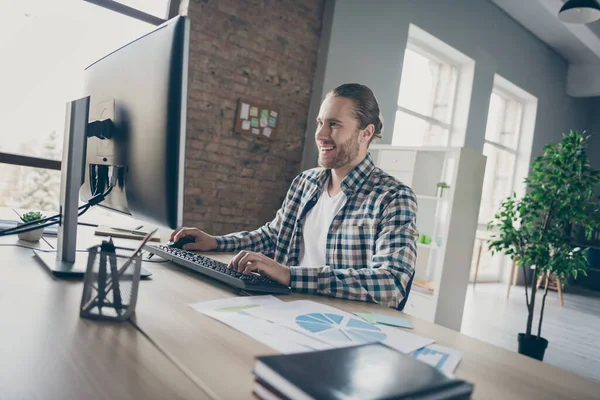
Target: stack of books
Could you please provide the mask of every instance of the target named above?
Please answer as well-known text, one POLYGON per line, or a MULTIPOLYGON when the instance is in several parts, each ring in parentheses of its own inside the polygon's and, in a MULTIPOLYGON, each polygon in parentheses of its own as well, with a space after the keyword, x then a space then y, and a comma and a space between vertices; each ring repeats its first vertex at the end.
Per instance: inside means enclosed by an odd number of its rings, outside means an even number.
POLYGON ((350 347, 303 353, 257 357, 254 372, 255 378, 254 395, 263 400, 287 399, 298 400, 312 399, 337 400, 409 399, 413 400, 430 399, 469 399, 473 390, 473 385, 465 381, 449 377, 433 367, 379 343, 375 343, 350 347))
POLYGON ((434 287, 433 283, 434 282, 414 280, 413 282, 411 290, 426 294, 433 295, 434 291, 434 287))

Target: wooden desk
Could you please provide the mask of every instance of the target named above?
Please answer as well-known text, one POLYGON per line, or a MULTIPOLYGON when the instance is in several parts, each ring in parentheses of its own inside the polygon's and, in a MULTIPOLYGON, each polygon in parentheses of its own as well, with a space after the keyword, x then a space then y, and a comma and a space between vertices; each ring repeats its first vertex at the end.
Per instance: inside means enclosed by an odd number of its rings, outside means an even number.
MULTIPOLYGON (((168 263, 144 263, 144 267, 153 272, 152 280, 141 281, 134 323, 146 334, 141 334, 128 324, 106 324, 79 319, 78 310, 82 283, 54 280, 32 259, 30 250, 0 247, 2 258, 1 268, 6 274, 0 282, 0 315, 4 330, 0 335, 0 355, 8 354, 0 370, 0 398, 26 393, 26 398, 188 398, 237 399, 252 398, 253 370, 256 355, 277 353, 268 347, 221 323, 194 311, 188 304, 233 296, 232 288, 168 263)), ((456 375, 475 384, 474 399, 597 399, 600 392, 600 383, 573 374, 419 319, 403 314, 413 323, 416 333, 433 338, 438 343, 463 350, 465 354, 456 375)), ((278 297, 284 301, 308 299, 332 306, 348 312, 361 311, 398 315, 398 311, 373 304, 347 301, 318 296, 292 294, 278 297)), ((78 248, 101 241, 84 228, 78 248)), ((211 253, 213 257, 227 262, 231 255, 211 253)), ((132 246, 137 242, 118 240, 118 244, 132 246)))
MULTIPOLYGON (((82 291, 82 283, 56 280, 33 258, 31 250, 1 246, 0 252, 0 399, 104 399, 108 400, 125 399, 210 399, 208 395, 171 362, 145 337, 130 323, 102 323, 79 318, 79 307, 82 291)), ((2 237, 0 244, 16 243, 16 237, 2 237)), ((39 247, 49 248, 41 241, 39 247)), ((32 245, 26 242, 17 242, 24 245, 32 245)))

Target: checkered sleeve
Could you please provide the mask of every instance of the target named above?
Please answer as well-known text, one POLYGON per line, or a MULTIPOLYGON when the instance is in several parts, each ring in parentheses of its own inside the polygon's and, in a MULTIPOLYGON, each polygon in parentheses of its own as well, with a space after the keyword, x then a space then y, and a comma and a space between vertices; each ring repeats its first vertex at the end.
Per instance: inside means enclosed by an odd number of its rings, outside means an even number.
MULTIPOLYGON (((385 208, 379 222, 378 236, 375 240, 375 246, 376 250, 369 265, 358 269, 334 269, 328 266, 311 268, 305 267, 291 267, 291 285, 292 289, 304 292, 317 293, 341 298, 375 302, 390 307, 397 307, 402 299, 406 296, 406 286, 413 275, 416 261, 416 244, 418 233, 416 225, 417 201, 413 191, 403 186, 385 208)), ((373 243, 362 243, 364 247, 373 243)))

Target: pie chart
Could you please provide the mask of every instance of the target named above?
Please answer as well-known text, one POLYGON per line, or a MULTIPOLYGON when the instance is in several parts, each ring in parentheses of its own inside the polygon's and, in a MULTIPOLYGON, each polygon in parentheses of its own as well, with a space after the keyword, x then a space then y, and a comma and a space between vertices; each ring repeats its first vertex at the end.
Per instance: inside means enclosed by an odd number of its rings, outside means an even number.
POLYGON ((376 326, 359 319, 345 317, 337 314, 329 313, 310 313, 297 316, 295 320, 296 324, 303 329, 312 333, 328 341, 346 342, 365 343, 378 342, 386 339, 387 335, 376 326))

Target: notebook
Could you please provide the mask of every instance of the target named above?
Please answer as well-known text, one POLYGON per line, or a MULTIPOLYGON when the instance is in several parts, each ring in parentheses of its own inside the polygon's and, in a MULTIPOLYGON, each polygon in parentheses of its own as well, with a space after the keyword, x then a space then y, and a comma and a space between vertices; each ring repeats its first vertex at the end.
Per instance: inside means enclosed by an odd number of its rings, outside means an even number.
POLYGON ((429 399, 468 399, 472 393, 473 385, 462 380, 448 377, 433 367, 379 343, 375 343, 350 347, 303 353, 257 357, 254 372, 257 379, 254 394, 261 398, 342 400, 408 399, 414 400, 429 399))

